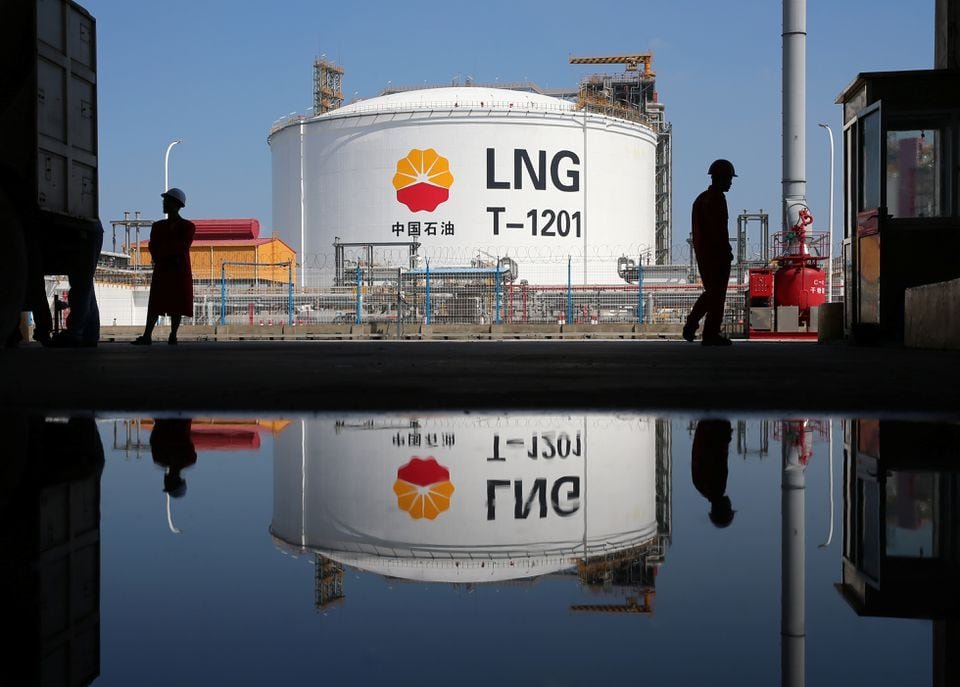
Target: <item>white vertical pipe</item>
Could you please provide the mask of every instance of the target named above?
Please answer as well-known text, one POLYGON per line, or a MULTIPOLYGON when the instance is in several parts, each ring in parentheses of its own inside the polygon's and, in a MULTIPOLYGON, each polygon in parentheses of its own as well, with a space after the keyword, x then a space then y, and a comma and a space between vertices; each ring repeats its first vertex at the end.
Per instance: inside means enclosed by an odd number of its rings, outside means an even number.
POLYGON ((583 279, 582 281, 585 286, 588 282, 587 245, 587 140, 588 133, 587 126, 587 109, 583 108, 583 154, 581 179, 583 199, 582 205, 583 211, 582 223, 583 229, 583 279))
POLYGON ((170 189, 169 182, 169 159, 172 148, 183 141, 180 139, 176 139, 169 144, 165 152, 164 169, 164 184, 163 193, 170 189))
POLYGON ((301 419, 300 423, 301 435, 301 509, 300 514, 301 518, 300 529, 300 547, 306 547, 306 522, 307 500, 306 494, 307 486, 306 435, 306 429, 305 420, 301 419))
POLYGON ((784 230, 790 226, 792 219, 788 214, 788 209, 797 205, 806 207, 806 166, 805 162, 806 90, 806 0, 783 0, 783 33, 782 118, 783 170, 782 185, 784 230))
POLYGON ((300 139, 300 177, 299 181, 300 221, 300 286, 301 292, 305 287, 304 277, 305 271, 305 194, 304 171, 304 123, 301 118, 299 129, 300 139))
POLYGON ((834 217, 834 181, 835 153, 834 138, 832 130, 828 124, 820 123, 819 126, 825 129, 829 135, 830 151, 829 186, 829 240, 828 253, 829 257, 828 264, 828 287, 827 302, 832 302, 833 284, 833 239, 834 217))
POLYGON ((828 471, 829 509, 829 527, 827 539, 825 543, 820 545, 820 548, 825 548, 831 545, 833 535, 835 514, 833 475, 833 419, 829 419, 829 436, 828 459, 828 471))
POLYGON ((168 526, 171 532, 175 534, 179 534, 182 532, 174 524, 172 520, 171 507, 171 498, 169 493, 165 493, 166 501, 166 511, 168 526))
POLYGON ((800 459, 800 442, 794 442, 789 439, 795 429, 805 431, 804 423, 783 421, 782 453, 781 512, 782 521, 781 544, 781 674, 783 687, 803 687, 805 683, 805 469, 800 459))
POLYGON ((169 144, 165 152, 164 175, 164 192, 170 188, 169 183, 169 158, 172 148, 183 141, 180 139, 176 139, 169 144))

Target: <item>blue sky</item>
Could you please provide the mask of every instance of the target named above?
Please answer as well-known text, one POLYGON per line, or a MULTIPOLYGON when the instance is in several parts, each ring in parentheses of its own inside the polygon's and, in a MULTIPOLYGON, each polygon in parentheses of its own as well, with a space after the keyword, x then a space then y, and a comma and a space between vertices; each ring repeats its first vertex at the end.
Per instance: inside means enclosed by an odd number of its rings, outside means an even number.
MULTIPOLYGON (((280 2, 174 0, 85 0, 82 4, 96 17, 98 34, 101 216, 106 228, 126 210, 141 210, 146 218, 159 218, 165 146, 175 138, 184 139, 170 154, 170 179, 188 193, 188 217, 257 217, 266 233, 271 230, 271 162, 266 138, 273 120, 312 106, 312 61, 322 53, 345 66, 344 97, 374 97, 390 82, 397 84, 443 83, 468 73, 478 82, 531 80, 545 87, 575 85, 582 74, 597 70, 567 64, 568 56, 653 50, 660 98, 674 127, 674 244, 686 243, 690 203, 707 184, 706 165, 717 156, 734 160, 739 176, 728 197, 732 216, 744 209, 770 211, 772 229, 779 221, 781 165, 781 3, 773 0, 733 0, 725 3, 685 0, 655 3, 603 2, 490 2, 473 4, 428 1, 341 3, 295 0, 280 2)), ((826 134, 816 123, 830 123, 837 137, 836 234, 841 233, 840 139, 841 115, 835 96, 861 71, 930 68, 933 63, 934 0, 808 0, 807 176, 809 201, 819 229, 827 229, 829 148, 826 134)))

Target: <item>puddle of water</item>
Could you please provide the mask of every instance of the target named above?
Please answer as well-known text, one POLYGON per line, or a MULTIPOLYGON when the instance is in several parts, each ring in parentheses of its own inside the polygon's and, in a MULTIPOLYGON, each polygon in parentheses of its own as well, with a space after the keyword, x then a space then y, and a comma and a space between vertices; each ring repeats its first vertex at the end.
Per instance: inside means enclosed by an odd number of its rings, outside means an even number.
POLYGON ((957 512, 960 496, 957 424, 820 418, 707 418, 618 414, 457 414, 325 415, 302 417, 6 418, 8 453, 3 484, 6 589, 12 591, 8 620, 18 631, 8 648, 32 684, 263 684, 296 679, 344 680, 352 684, 418 684, 428 675, 462 684, 593 684, 642 677, 671 684, 929 684, 956 669, 947 646, 957 618, 957 512))

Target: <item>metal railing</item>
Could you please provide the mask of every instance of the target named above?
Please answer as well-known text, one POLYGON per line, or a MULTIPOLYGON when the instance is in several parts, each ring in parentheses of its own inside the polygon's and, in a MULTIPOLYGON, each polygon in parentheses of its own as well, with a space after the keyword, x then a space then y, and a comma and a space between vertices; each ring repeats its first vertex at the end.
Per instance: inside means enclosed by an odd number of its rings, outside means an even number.
MULTIPOLYGON (((702 290, 694 265, 650 265, 648 255, 638 252, 633 259, 618 251, 571 256, 529 254, 518 260, 490 256, 480 251, 465 255, 424 258, 412 267, 408 250, 347 254, 341 265, 330 255, 305 255, 300 263, 229 263, 222 266, 220 280, 195 279, 193 325, 354 325, 395 323, 399 326, 490 325, 681 325, 702 290)), ((151 270, 100 267, 96 279, 104 324, 139 325, 144 321, 151 270)), ((724 328, 731 335, 744 331, 746 272, 741 280, 736 269, 727 293, 724 328)), ((50 278, 48 294, 66 295, 67 281, 50 278)), ((835 296, 842 291, 842 283, 835 279, 835 296)))
MULTIPOLYGON (((294 324, 294 298, 293 265, 291 261, 268 263, 229 261, 223 261, 221 265, 220 294, 220 325, 226 324, 226 319, 229 300, 228 293, 234 291, 239 281, 240 289, 246 286, 247 290, 255 289, 259 298, 267 295, 272 301, 285 290, 286 294, 287 324, 294 324), (269 268, 286 268, 286 285, 278 281, 276 271, 269 268), (227 275, 230 271, 229 291, 227 275), (261 271, 267 272, 261 277, 261 271)), ((247 317, 252 321, 255 305, 247 299, 247 317)))
MULTIPOLYGON (((350 284, 336 285, 317 285, 287 291, 286 285, 230 285, 222 291, 210 286, 195 287, 197 323, 268 325, 286 322, 292 326, 322 324, 475 325, 576 325, 622 324, 681 325, 702 290, 701 284, 647 284, 641 279, 635 284, 578 285, 573 283, 546 285, 506 280, 506 272, 497 266, 469 268, 426 268, 415 270, 393 269, 390 275, 381 267, 371 279, 370 270, 355 265, 350 284), (216 322, 209 322, 212 311, 220 314, 216 322)), ((724 320, 724 330, 731 334, 743 331, 745 287, 730 284, 724 320)))

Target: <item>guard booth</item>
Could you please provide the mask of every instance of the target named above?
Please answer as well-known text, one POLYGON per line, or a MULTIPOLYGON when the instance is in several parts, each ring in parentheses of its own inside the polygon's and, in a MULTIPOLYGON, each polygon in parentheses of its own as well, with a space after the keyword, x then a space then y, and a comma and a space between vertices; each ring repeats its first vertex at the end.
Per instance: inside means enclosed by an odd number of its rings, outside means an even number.
POLYGON ((844 214, 845 330, 856 342, 903 341, 905 288, 960 277, 960 217, 958 213, 960 146, 960 72, 952 70, 922 70, 912 71, 860 73, 835 101, 843 106, 844 214))
POLYGON ((863 617, 924 619, 932 621, 933 685, 955 685, 960 683, 960 549, 960 464, 957 460, 960 437, 960 423, 853 420, 844 423, 843 530, 841 582, 834 586, 855 613, 863 617))

